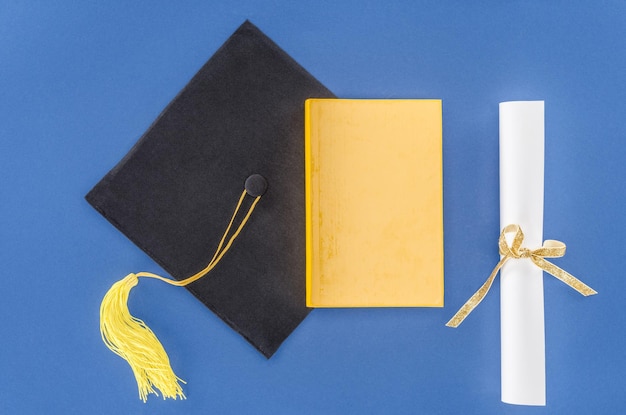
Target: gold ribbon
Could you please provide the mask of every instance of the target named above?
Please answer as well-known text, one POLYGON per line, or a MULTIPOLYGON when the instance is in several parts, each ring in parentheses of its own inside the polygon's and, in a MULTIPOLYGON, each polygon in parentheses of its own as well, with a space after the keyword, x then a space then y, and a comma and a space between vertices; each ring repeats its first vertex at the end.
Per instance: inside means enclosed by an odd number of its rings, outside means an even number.
POLYGON ((459 326, 463 321, 480 303, 489 291, 498 272, 508 260, 513 259, 528 258, 537 266, 546 272, 552 275, 580 293, 585 296, 597 294, 597 292, 564 270, 545 260, 544 258, 555 258, 564 256, 566 249, 566 245, 562 242, 555 240, 546 240, 540 248, 533 250, 521 247, 522 243, 524 239, 524 235, 519 225, 512 224, 507 226, 503 229, 498 241, 499 247, 499 252, 502 257, 485 282, 446 324, 446 326, 455 328, 459 326), (505 235, 509 233, 516 233, 510 246, 505 235))

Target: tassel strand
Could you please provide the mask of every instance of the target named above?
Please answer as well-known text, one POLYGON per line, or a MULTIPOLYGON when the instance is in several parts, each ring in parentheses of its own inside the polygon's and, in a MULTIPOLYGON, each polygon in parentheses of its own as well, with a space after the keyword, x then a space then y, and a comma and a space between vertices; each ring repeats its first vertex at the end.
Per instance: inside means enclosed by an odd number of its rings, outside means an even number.
POLYGON ((140 399, 146 402, 148 394, 153 393, 158 395, 154 388, 160 390, 163 398, 186 399, 179 382, 185 382, 175 375, 171 367, 167 353, 154 333, 142 320, 134 317, 130 314, 127 304, 130 291, 138 282, 137 276, 131 273, 113 285, 102 301, 100 312, 100 328, 102 339, 108 348, 128 362, 131 367, 138 385, 140 399))
POLYGON ((259 200, 261 196, 256 196, 247 213, 226 244, 224 243, 246 194, 244 190, 235 209, 230 221, 209 264, 201 271, 183 280, 178 281, 147 272, 133 273, 129 274, 123 279, 113 284, 103 299, 100 310, 100 330, 103 342, 112 351, 127 361, 131 367, 137 382, 140 399, 145 402, 149 394, 153 393, 158 396, 157 389, 161 392, 163 398, 186 399, 179 382, 187 383, 173 373, 167 353, 154 333, 142 320, 132 316, 127 306, 130 290, 138 284, 138 277, 145 277, 158 279, 171 285, 180 286, 185 286, 203 277, 214 268, 230 248, 232 244, 243 228, 259 200))

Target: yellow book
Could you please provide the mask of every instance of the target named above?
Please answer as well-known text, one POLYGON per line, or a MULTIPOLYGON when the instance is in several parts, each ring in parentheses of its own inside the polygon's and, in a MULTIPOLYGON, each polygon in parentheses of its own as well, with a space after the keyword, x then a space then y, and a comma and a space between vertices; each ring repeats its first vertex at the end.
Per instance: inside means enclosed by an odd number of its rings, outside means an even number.
POLYGON ((442 173, 442 113, 440 100, 372 100, 310 99, 305 102, 306 226, 306 259, 307 307, 443 307, 443 216, 442 173))

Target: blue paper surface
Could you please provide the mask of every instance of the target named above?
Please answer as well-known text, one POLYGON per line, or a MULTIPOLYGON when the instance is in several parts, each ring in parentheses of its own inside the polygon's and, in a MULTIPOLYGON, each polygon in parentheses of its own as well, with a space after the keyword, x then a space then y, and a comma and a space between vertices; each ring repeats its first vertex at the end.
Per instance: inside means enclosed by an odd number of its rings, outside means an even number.
POLYGON ((626 3, 619 1, 591 2, 488 1, 476 6, 469 2, 283 1, 258 2, 150 2, 142 5, 119 1, 71 4, 67 2, 4 2, 0 16, 0 208, 2 283, 0 290, 0 414, 81 413, 221 414, 238 413, 402 413, 561 414, 620 413, 626 407, 624 343, 626 316, 621 305, 626 291, 623 243, 626 165, 626 47, 626 3), (247 17, 332 91, 342 98, 441 98, 443 102, 444 158, 445 307, 441 309, 326 309, 313 311, 269 362, 187 292, 149 281, 131 297, 130 308, 159 335, 177 373, 187 381, 187 401, 139 400, 130 367, 102 344, 98 330, 99 301, 111 284, 133 270, 161 271, 150 259, 88 206, 82 196, 121 158, 167 104, 216 49, 247 17), (480 307, 455 331, 443 325, 482 283, 498 260, 499 208, 498 181, 498 103, 504 100, 544 99, 546 104, 545 237, 566 242, 566 257, 553 261, 600 292, 586 299, 550 276, 545 277, 547 404, 545 408, 516 407, 500 403, 499 281, 480 307))

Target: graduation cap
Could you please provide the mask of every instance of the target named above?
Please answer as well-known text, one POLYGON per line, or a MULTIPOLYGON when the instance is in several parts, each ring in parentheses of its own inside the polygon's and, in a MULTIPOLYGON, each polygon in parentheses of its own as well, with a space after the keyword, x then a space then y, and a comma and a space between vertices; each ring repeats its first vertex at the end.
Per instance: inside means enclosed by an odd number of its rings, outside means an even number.
POLYGON ((172 279, 146 272, 133 273, 113 285, 103 300, 101 308, 101 334, 106 345, 129 362, 137 380, 141 400, 158 388, 164 397, 184 397, 178 378, 171 369, 167 355, 157 338, 144 322, 130 315, 127 305, 129 291, 142 278, 155 278, 186 288, 269 359, 310 310, 305 304, 304 101, 312 97, 334 97, 329 91, 250 22, 245 21, 164 110, 130 151, 85 197, 89 203, 173 277, 172 279))

